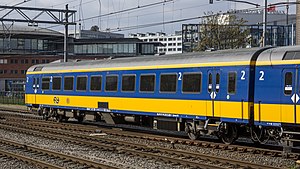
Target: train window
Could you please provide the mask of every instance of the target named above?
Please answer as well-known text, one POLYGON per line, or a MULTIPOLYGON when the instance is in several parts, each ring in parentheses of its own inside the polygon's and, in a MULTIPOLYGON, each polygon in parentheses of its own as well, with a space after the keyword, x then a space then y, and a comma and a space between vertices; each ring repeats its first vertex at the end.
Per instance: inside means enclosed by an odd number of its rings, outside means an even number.
POLYGON ((73 90, 73 87, 74 77, 64 77, 64 90, 73 90))
POLYGON ((208 92, 211 93, 212 91, 213 86, 212 81, 212 73, 209 73, 208 80, 208 92))
POLYGON ((61 77, 53 77, 52 84, 52 90, 61 90, 61 77))
POLYGON ((235 94, 236 92, 236 81, 237 73, 235 72, 229 72, 228 75, 228 94, 235 94))
POLYGON ((295 59, 300 59, 300 52, 298 51, 299 52, 295 52, 294 59, 297 60, 295 59))
POLYGON ((79 76, 78 78, 77 76, 76 85, 76 90, 82 91, 86 91, 87 87, 87 77, 83 76, 79 76))
POLYGON ((176 92, 177 82, 177 74, 161 74, 160 79, 160 92, 176 92))
POLYGON ((122 91, 127 91, 125 92, 131 91, 135 91, 135 86, 136 76, 134 75, 123 75, 122 78, 122 91))
POLYGON ((286 72, 285 74, 285 78, 284 93, 286 95, 290 95, 292 94, 293 86, 292 88, 292 83, 293 79, 292 72, 286 72))
POLYGON ((50 77, 43 77, 42 80, 42 90, 49 90, 50 88, 50 77))
POLYGON ((155 84, 155 75, 141 75, 140 78, 140 91, 143 92, 154 92, 155 84))
POLYGON ((202 78, 202 74, 200 73, 184 73, 183 75, 182 88, 182 92, 193 93, 199 93, 201 92, 202 78))
POLYGON ((220 73, 217 73, 216 76, 216 93, 218 93, 220 89, 220 73))
POLYGON ((118 76, 114 75, 108 75, 110 76, 106 76, 106 83, 105 90, 108 91, 117 91, 118 85, 118 76))
POLYGON ((290 52, 286 52, 283 58, 283 60, 295 60, 300 59, 300 51, 288 51, 290 52))
POLYGON ((90 89, 92 91, 101 91, 102 81, 102 76, 91 76, 91 80, 90 89))

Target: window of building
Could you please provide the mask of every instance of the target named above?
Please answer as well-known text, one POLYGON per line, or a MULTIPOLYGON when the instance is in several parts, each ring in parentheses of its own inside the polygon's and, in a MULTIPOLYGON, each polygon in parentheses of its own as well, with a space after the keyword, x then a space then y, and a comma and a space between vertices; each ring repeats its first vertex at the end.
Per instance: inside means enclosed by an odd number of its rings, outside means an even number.
POLYGON ((182 48, 177 48, 177 51, 182 51, 182 48))
POLYGON ((21 74, 26 74, 27 70, 21 70, 21 74))
POLYGON ((81 91, 86 91, 87 87, 87 77, 85 76, 78 76, 76 80, 76 90, 81 91))
POLYGON ((160 79, 160 92, 176 92, 177 82, 177 74, 161 74, 160 79))
POLYGON ((101 91, 102 85, 102 76, 91 76, 90 89, 92 91, 101 91))
POLYGON ((183 44, 181 43, 177 43, 177 46, 181 46, 183 44))
POLYGON ((235 94, 236 92, 236 81, 237 73, 235 72, 229 72, 228 75, 228 94, 235 94))
POLYGON ((91 54, 92 52, 93 54, 93 46, 91 45, 87 45, 87 53, 91 54))
POLYGON ((103 53, 103 44, 98 44, 97 46, 98 50, 97 48, 98 53, 101 53, 99 54, 103 53))
POLYGON ((32 50, 37 50, 37 43, 38 45, 37 39, 33 39, 32 38, 31 43, 32 50))
POLYGON ((172 46, 172 43, 168 43, 168 46, 172 46))
POLYGON ((43 50, 43 40, 38 40, 38 50, 43 50))
POLYGON ((6 59, 0 59, 0 64, 7 64, 8 62, 8 60, 6 59))
POLYGON ((168 41, 172 41, 172 38, 168 38, 168 41))
POLYGON ((159 38, 159 41, 163 41, 163 38, 159 38))
POLYGON ((18 74, 18 70, 11 70, 10 73, 13 74, 18 74))
POLYGON ((291 95, 293 90, 292 81, 293 83, 293 77, 292 72, 286 72, 285 74, 285 78, 284 93, 286 95, 291 95))
POLYGON ((180 41, 183 39, 180 37, 178 37, 177 40, 180 41))
POLYGON ((141 75, 140 78, 140 91, 143 92, 154 92, 155 86, 155 75, 141 75))
POLYGON ((124 44, 118 44, 118 53, 124 53, 124 44))
POLYGON ((75 77, 64 77, 64 90, 69 91, 73 90, 74 78, 75 77))
POLYGON ((191 93, 199 93, 201 92, 202 82, 202 74, 200 73, 185 73, 183 74, 182 83, 182 92, 191 93))
POLYGON ((25 43, 24 46, 26 50, 30 50, 31 48, 31 39, 25 39, 25 43))
POLYGON ((92 47, 93 45, 93 54, 97 54, 98 53, 97 48, 97 44, 93 44, 92 47))
POLYGON ((154 53, 154 45, 152 44, 142 44, 142 54, 150 54, 154 53))
POLYGON ((118 87, 118 76, 116 75, 108 75, 110 76, 106 76, 106 81, 105 90, 108 91, 115 91, 113 92, 117 91, 118 87))
POLYGON ((61 90, 61 79, 63 78, 59 77, 53 77, 52 84, 52 90, 61 90))
POLYGON ((18 39, 17 44, 17 49, 24 49, 25 45, 24 47, 25 43, 25 39, 18 39))
POLYGON ((43 77, 42 80, 42 90, 49 90, 50 88, 50 77, 43 77))
POLYGON ((135 91, 135 86, 136 76, 134 75, 123 75, 122 78, 122 91, 128 92, 133 91, 135 91))

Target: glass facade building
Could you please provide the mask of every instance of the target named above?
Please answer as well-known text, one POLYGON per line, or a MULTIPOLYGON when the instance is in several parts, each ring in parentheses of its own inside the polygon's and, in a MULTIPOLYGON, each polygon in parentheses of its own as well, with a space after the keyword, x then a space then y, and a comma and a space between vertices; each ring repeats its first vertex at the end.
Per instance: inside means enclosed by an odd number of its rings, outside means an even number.
MULTIPOLYGON (((291 25, 267 25, 266 34, 267 39, 266 40, 266 45, 277 46, 284 46, 295 45, 295 37, 296 39, 295 32, 296 29, 294 24, 291 25)), ((183 51, 186 52, 191 52, 198 47, 198 42, 202 41, 201 40, 202 35, 201 28, 206 25, 201 24, 185 24, 183 25, 182 25, 183 47, 183 51)), ((245 46, 250 47, 257 47, 261 46, 261 42, 263 31, 263 26, 261 25, 246 25, 241 27, 241 29, 249 29, 250 44, 246 44, 245 46)))

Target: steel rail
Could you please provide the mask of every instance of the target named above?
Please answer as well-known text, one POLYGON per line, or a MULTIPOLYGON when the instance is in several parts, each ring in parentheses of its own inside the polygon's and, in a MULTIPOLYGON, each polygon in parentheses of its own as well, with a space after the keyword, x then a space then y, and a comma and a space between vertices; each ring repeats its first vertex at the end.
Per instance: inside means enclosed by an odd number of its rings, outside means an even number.
POLYGON ((43 168, 60 169, 64 169, 66 168, 50 164, 36 159, 31 158, 21 155, 9 152, 2 150, 0 150, 0 154, 3 156, 9 157, 15 159, 26 162, 30 164, 31 164, 39 166, 43 168))
MULTIPOLYGON (((264 147, 262 148, 250 146, 239 145, 233 144, 235 145, 230 145, 219 143, 209 141, 197 140, 195 141, 187 139, 163 136, 146 134, 142 132, 141 133, 129 131, 121 131, 111 130, 107 128, 96 126, 92 126, 86 127, 81 124, 59 123, 47 121, 40 122, 36 121, 31 121, 31 123, 35 123, 37 125, 46 127, 50 127, 50 125, 54 128, 59 128, 57 127, 63 128, 69 130, 85 132, 95 132, 95 130, 100 130, 109 134, 112 135, 143 139, 148 140, 168 142, 172 144, 178 144, 191 145, 201 147, 226 150, 241 152, 256 154, 261 154, 269 156, 278 157, 283 155, 281 150, 279 150, 280 147, 269 146, 269 148, 264 147)), ((299 153, 288 153, 287 158, 298 160, 300 156, 299 153)), ((5 116, 18 117, 18 116, 7 114, 9 113, 4 113, 5 116)), ((31 119, 35 120, 36 118, 29 116, 31 119)), ((27 115, 23 115, 22 117, 27 117, 27 115)), ((2 114, 0 111, 0 115, 2 114)))
POLYGON ((111 150, 115 148, 124 152, 132 154, 139 156, 145 156, 154 158, 158 158, 163 161, 169 161, 173 163, 179 163, 186 166, 201 167, 201 166, 212 167, 217 167, 219 166, 208 164, 200 163, 195 161, 209 161, 213 163, 221 163, 233 166, 239 166, 247 168, 260 168, 273 169, 277 167, 256 164, 237 160, 228 159, 201 154, 172 149, 169 149, 157 147, 146 147, 142 144, 134 143, 106 138, 92 137, 82 134, 66 132, 58 131, 54 129, 50 129, 45 127, 39 127, 35 128, 24 125, 15 124, 21 128, 27 127, 31 130, 37 129, 43 133, 51 133, 57 137, 59 134, 70 137, 75 137, 75 140, 88 145, 93 146, 97 145, 97 146, 102 148, 107 147, 111 149, 111 150), (180 157, 184 157, 187 159, 180 159, 180 157), (114 144, 114 147, 110 146, 114 144), (162 154, 168 154, 166 155, 160 155, 162 154))
POLYGON ((36 153, 38 153, 45 154, 49 156, 56 157, 63 160, 64 161, 71 161, 76 164, 79 164, 90 167, 91 168, 112 169, 117 169, 117 167, 110 166, 105 164, 103 164, 89 160, 85 159, 70 155, 68 155, 61 153, 38 147, 35 146, 22 144, 17 142, 1 138, 0 139, 0 143, 3 144, 13 146, 22 149, 36 153))

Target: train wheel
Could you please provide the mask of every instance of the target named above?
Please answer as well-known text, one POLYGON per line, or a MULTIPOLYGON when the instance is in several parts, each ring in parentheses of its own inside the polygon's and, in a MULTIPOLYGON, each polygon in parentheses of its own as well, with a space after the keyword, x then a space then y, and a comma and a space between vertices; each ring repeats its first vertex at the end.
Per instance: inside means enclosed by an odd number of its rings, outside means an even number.
POLYGON ((257 144, 263 144, 267 143, 270 138, 270 136, 267 131, 267 129, 261 126, 252 126, 254 127, 250 127, 250 133, 252 141, 257 144))
POLYGON ((64 118, 63 119, 63 115, 58 114, 56 117, 56 121, 58 122, 62 122, 64 118))
POLYGON ((77 117, 78 123, 82 123, 84 119, 84 115, 81 115, 77 117))
POLYGON ((193 140, 197 140, 200 136, 199 132, 195 131, 194 126, 193 128, 193 124, 189 123, 186 123, 185 130, 185 131, 190 139, 193 140))
POLYGON ((47 108, 43 108, 42 113, 42 115, 43 119, 47 121, 49 117, 48 114, 49 112, 47 108))
POLYGON ((221 122, 223 123, 220 123, 219 128, 219 138, 226 144, 231 144, 238 138, 238 134, 236 125, 235 124, 225 123, 221 122))

